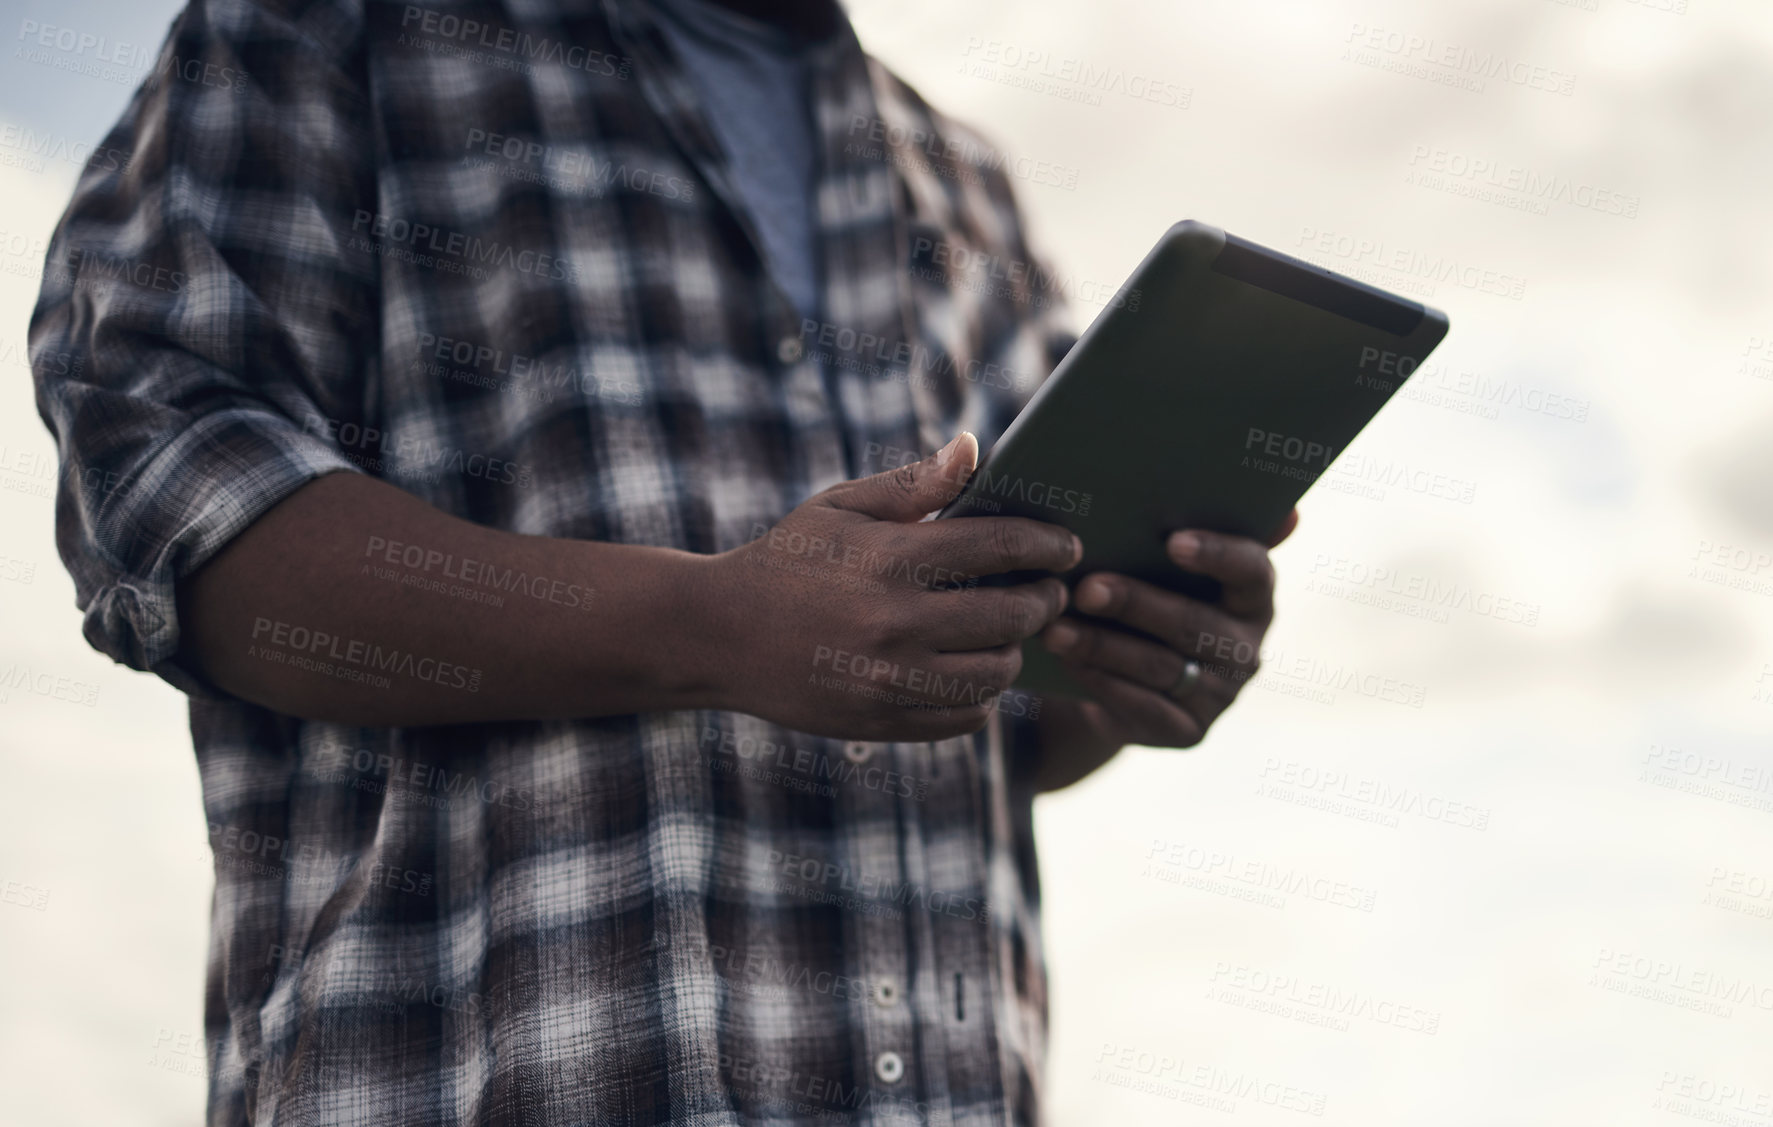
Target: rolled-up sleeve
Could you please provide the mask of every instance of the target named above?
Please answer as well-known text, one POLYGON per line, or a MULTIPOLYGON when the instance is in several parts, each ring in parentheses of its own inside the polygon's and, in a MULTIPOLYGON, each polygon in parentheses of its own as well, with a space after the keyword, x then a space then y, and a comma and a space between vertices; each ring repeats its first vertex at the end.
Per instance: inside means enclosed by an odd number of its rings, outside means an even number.
POLYGON ((326 439, 331 426, 363 419, 376 336, 377 270, 374 256, 354 243, 353 222, 375 198, 375 168, 356 37, 337 23, 304 27, 252 0, 194 0, 174 23, 154 69, 86 170, 51 238, 29 340, 37 407, 58 445, 60 469, 55 515, 58 550, 72 576, 89 643, 121 663, 157 673, 189 693, 211 691, 174 661, 181 641, 175 586, 277 502, 321 474, 358 469, 326 439))

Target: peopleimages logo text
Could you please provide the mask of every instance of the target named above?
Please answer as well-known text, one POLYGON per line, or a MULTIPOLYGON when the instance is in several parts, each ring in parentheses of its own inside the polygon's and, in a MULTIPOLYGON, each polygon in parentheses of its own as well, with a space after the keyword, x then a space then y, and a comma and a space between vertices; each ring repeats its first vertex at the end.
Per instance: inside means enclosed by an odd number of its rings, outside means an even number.
POLYGON ((384 673, 391 672, 447 687, 478 691, 483 676, 480 670, 394 649, 384 649, 379 645, 262 617, 255 617, 251 636, 254 643, 280 647, 311 657, 322 656, 336 662, 384 673))
POLYGON ((360 209, 354 213, 352 230, 360 233, 367 229, 374 238, 481 266, 502 266, 546 279, 579 281, 581 275, 577 266, 567 260, 534 250, 519 250, 511 245, 392 216, 360 209))
POLYGON ((1025 478, 1018 475, 993 474, 988 466, 980 468, 969 482, 969 489, 956 502, 958 506, 992 512, 1001 511, 1003 500, 1015 500, 1059 512, 1089 516, 1094 494, 1025 478))
POLYGON ((633 60, 582 45, 530 34, 464 17, 444 10, 406 4, 401 21, 403 42, 409 33, 431 36, 450 44, 483 48, 510 56, 512 61, 526 60, 556 65, 598 76, 628 79, 633 60))

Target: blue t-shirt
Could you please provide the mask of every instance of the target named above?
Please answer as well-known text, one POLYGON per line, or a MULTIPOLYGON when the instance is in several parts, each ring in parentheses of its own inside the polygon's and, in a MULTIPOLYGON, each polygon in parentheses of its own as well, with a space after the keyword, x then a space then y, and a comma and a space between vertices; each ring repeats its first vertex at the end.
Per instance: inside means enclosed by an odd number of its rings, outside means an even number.
POLYGON ((818 251, 812 212, 816 154, 808 85, 807 42, 789 31, 743 16, 709 0, 652 0, 662 30, 701 95, 702 110, 727 155, 731 180, 751 219, 769 272, 801 315, 816 319, 820 307, 818 251))

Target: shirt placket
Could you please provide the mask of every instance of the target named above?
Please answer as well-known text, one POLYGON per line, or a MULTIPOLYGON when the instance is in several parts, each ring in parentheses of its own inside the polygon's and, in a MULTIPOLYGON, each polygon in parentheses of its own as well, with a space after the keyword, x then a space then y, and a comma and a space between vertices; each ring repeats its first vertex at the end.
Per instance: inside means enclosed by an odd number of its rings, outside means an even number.
MULTIPOLYGON (((970 1084, 966 1102, 983 1096, 987 1106, 998 1104, 990 946, 979 766, 971 737, 938 743, 875 744, 875 761, 915 780, 915 796, 875 794, 876 819, 858 819, 854 855, 874 866, 891 857, 897 916, 870 916, 860 921, 858 957, 872 983, 858 1035, 874 1090, 873 1123, 954 1123, 953 1067, 957 1052, 972 1064, 962 1075, 987 1074, 988 1092, 970 1084), (965 919, 968 901, 975 903, 975 919, 965 919)), ((932 450, 930 410, 919 406, 909 374, 917 333, 907 269, 908 245, 896 171, 877 151, 853 139, 868 136, 880 114, 860 46, 846 33, 830 44, 814 68, 815 110, 821 155, 820 210, 827 315, 836 330, 878 342, 836 373, 847 422, 864 457, 857 473, 876 472, 932 450)))
POLYGON ((908 880, 919 893, 907 913, 907 930, 918 956, 912 986, 919 1029, 920 1067, 926 1082, 929 1123, 952 1124, 955 1105, 973 1106, 978 1091, 956 1092, 956 1077, 963 1080, 993 1053, 992 1012, 989 966, 990 922, 980 828, 980 779, 971 737, 914 746, 915 756, 904 768, 931 779, 924 802, 903 802, 906 823, 904 865, 908 880))
POLYGON ((938 744, 843 744, 850 761, 931 784, 921 800, 888 789, 851 788, 840 814, 845 826, 846 866, 855 875, 856 899, 846 958, 865 985, 852 1002, 858 1091, 850 1104, 875 1124, 922 1124, 949 1127, 955 1122, 950 1077, 953 1052, 990 1071, 992 1006, 989 967, 989 927, 979 860, 963 843, 974 841, 978 776, 971 760, 971 739, 938 744))
MULTIPOLYGON (((842 819, 846 869, 854 875, 855 901, 846 903, 853 925, 848 930, 845 957, 864 987, 851 993, 855 1091, 835 1101, 863 1113, 869 1122, 886 1124, 925 1122, 915 1113, 924 1079, 917 1073, 916 1003, 907 991, 919 956, 909 937, 900 891, 908 881, 900 850, 904 836, 899 798, 882 788, 848 787, 837 817, 842 819)), ((842 745, 844 755, 861 773, 874 769, 895 770, 896 745, 853 741, 842 745)))
MULTIPOLYGON (((879 766, 929 784, 922 800, 866 786, 840 789, 837 835, 848 910, 844 962, 865 987, 852 998, 853 1092, 831 1087, 828 1078, 811 1078, 832 1108, 858 1109, 867 1123, 952 1125, 954 1120, 950 1073, 953 1052, 966 1054, 969 1077, 995 1069, 995 999, 990 952, 992 927, 984 916, 968 920, 930 907, 931 896, 975 902, 988 913, 979 767, 971 738, 937 744, 834 743, 833 748, 863 770, 879 766)), ((918 338, 908 277, 905 226, 891 164, 848 144, 852 123, 878 116, 862 48, 845 26, 811 58, 814 123, 819 159, 814 226, 822 265, 821 323, 811 334, 767 272, 766 332, 809 490, 888 467, 891 450, 915 457, 932 448, 931 411, 915 402, 908 349, 918 338), (866 345, 825 348, 818 336, 826 329, 866 345)), ((668 65, 657 35, 636 7, 605 1, 613 29, 637 61, 636 79, 663 124, 747 237, 762 263, 761 244, 687 80, 668 65)), ((982 1094, 974 1083, 965 1095, 1000 1106, 1001 1091, 982 1094)))
MULTIPOLYGON (((699 102, 693 85, 672 62, 662 35, 641 6, 604 0, 605 11, 616 40, 641 63, 634 70, 635 80, 669 136, 687 158, 744 237, 758 266, 757 274, 768 293, 758 303, 763 362, 777 382, 782 403, 795 439, 788 454, 800 459, 797 497, 803 497, 855 475, 840 396, 834 393, 828 374, 813 352, 801 316, 767 267, 763 244, 699 102)), ((825 232, 815 223, 815 238, 822 242, 825 232)))
POLYGON ((817 346, 829 359, 837 408, 848 438, 850 477, 881 472, 933 452, 932 434, 925 432, 911 374, 917 336, 910 298, 908 243, 899 200, 900 181, 891 163, 865 141, 879 113, 866 58, 847 24, 812 55, 810 68, 818 165, 815 199, 822 282, 822 315, 817 346))

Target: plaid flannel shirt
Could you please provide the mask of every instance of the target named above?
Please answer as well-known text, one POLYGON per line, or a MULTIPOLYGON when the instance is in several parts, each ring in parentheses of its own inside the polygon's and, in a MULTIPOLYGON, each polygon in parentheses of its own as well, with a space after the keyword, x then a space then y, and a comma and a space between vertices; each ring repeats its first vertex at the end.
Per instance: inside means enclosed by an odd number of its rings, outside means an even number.
MULTIPOLYGON (((696 97, 640 0, 192 0, 106 143, 130 159, 88 166, 54 235, 30 337, 39 411, 60 444, 57 534, 93 646, 188 692, 216 879, 205 1015, 211 1124, 1006 1123, 1038 1119, 1046 1004, 1026 768, 1037 702, 1009 696, 978 735, 933 743, 848 743, 782 730, 750 715, 688 711, 585 720, 379 730, 289 718, 220 694, 180 665, 175 585, 281 498, 327 472, 372 473, 459 517, 518 532, 721 552, 746 542, 822 487, 924 455, 965 427, 989 446, 1067 347, 1058 286, 1030 259, 999 152, 939 115, 861 50, 846 23, 815 55, 816 220, 824 278, 822 320, 803 320, 769 279, 696 97)), ((439 566, 403 553, 362 564, 434 592, 439 615, 458 597, 549 598, 569 614, 588 593, 439 566)), ((384 675, 429 677, 473 691, 473 669, 408 657, 384 675)), ((298 656, 301 624, 277 625, 298 656)))

